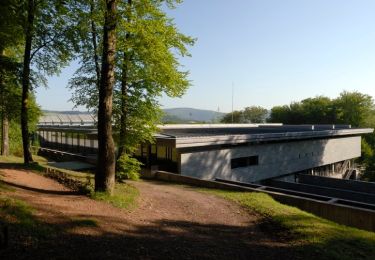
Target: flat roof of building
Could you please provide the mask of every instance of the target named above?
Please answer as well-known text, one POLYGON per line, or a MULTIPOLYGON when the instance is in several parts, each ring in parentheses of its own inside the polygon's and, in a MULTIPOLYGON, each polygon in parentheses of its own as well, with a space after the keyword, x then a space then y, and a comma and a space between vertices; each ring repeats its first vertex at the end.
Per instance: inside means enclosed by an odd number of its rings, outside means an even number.
POLYGON ((75 114, 53 113, 49 113, 51 114, 47 114, 40 116, 38 124, 41 126, 63 126, 70 125, 74 126, 81 125, 93 126, 96 124, 97 120, 96 115, 87 114, 81 113, 75 114))
MULTIPOLYGON (((374 132, 372 128, 353 128, 349 125, 285 125, 277 123, 275 124, 175 124, 159 125, 160 132, 154 135, 158 144, 170 146, 177 148, 183 148, 218 145, 236 145, 248 143, 275 142, 309 139, 319 139, 360 135, 374 132)), ((74 116, 69 118, 54 116, 43 117, 39 122, 39 129, 50 131, 59 131, 80 132, 89 133, 95 135, 97 130, 94 124, 95 118, 91 117, 83 118, 81 114, 80 116, 74 116)))
POLYGON ((160 132, 156 137, 159 143, 163 143, 171 145, 177 148, 182 148, 203 146, 216 145, 236 145, 246 143, 251 143, 300 140, 305 139, 328 138, 358 135, 374 132, 372 128, 353 128, 349 125, 292 125, 270 124, 254 124, 252 125, 208 125, 192 126, 168 125, 160 128, 160 132))

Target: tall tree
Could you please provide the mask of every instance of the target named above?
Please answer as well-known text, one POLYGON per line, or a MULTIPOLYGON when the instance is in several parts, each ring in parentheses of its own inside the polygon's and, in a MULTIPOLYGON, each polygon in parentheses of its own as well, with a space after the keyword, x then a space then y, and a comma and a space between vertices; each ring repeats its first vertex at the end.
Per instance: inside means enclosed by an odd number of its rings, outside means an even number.
POLYGON ((369 95, 365 94, 355 91, 353 92, 343 91, 338 98, 333 101, 337 111, 337 117, 339 123, 350 124, 356 127, 361 126, 366 126, 370 115, 374 110, 374 103, 373 98, 369 95))
POLYGON ((23 64, 22 83, 22 87, 21 124, 22 137, 23 145, 24 163, 28 164, 33 161, 32 156, 30 151, 28 121, 28 105, 30 86, 30 66, 32 57, 32 42, 34 35, 34 28, 35 8, 36 8, 34 0, 28 0, 27 11, 27 19, 25 31, 25 36, 24 57, 23 64))
MULTIPOLYGON (((121 84, 120 99, 120 125, 118 143, 118 158, 119 158, 126 153, 126 144, 127 128, 128 106, 128 95, 129 71, 130 62, 132 54, 130 48, 123 50, 123 59, 121 69, 121 81, 120 86, 121 84)), ((132 17, 132 0, 127 0, 127 5, 125 9, 126 18, 129 25, 132 17)), ((129 46, 130 30, 129 29, 125 31, 125 46, 129 46)))
POLYGON ((15 102, 12 98, 13 96, 9 93, 14 93, 13 89, 18 81, 17 78, 19 75, 19 61, 18 48, 22 41, 23 36, 22 31, 22 16, 18 10, 20 9, 21 5, 20 1, 10 0, 4 0, 0 6, 0 14, 1 12, 0 21, 0 104, 1 108, 0 112, 1 118, 0 120, 1 124, 1 155, 9 155, 9 123, 10 115, 13 111, 9 109, 11 107, 9 102, 15 102))
POLYGON ((243 112, 243 117, 246 123, 263 123, 265 122, 268 115, 268 110, 262 107, 258 106, 252 106, 250 107, 246 107, 243 112))
POLYGON ((261 123, 265 122, 268 115, 268 110, 262 107, 258 106, 249 106, 251 107, 247 107, 243 110, 238 111, 234 111, 225 115, 221 120, 222 123, 261 123))
POLYGON ((236 110, 230 113, 225 114, 225 115, 221 120, 222 123, 228 123, 226 124, 235 123, 244 123, 243 112, 244 111, 238 111, 236 110))
POLYGON ((22 90, 21 123, 24 158, 24 163, 29 164, 33 159, 30 151, 28 119, 29 101, 30 91, 44 80, 43 74, 51 75, 58 72, 61 67, 67 64, 75 44, 75 21, 69 19, 70 9, 70 1, 34 0, 27 0, 25 4, 24 41, 23 70, 22 68, 22 90), (33 73, 32 67, 36 68, 38 73, 33 73))
MULTIPOLYGON (((125 155, 130 157, 140 143, 153 141, 153 134, 156 130, 156 124, 160 122, 161 114, 158 98, 164 93, 170 96, 181 96, 190 84, 187 78, 187 72, 181 70, 181 66, 178 61, 177 56, 188 56, 187 45, 194 43, 193 39, 182 34, 178 31, 172 20, 167 17, 163 10, 164 4, 172 8, 177 1, 172 0, 164 1, 142 0, 133 0, 131 1, 119 1, 117 16, 118 20, 116 62, 116 82, 114 90, 113 118, 116 132, 120 134, 115 135, 119 151, 118 156, 125 155)), ((88 109, 96 111, 98 102, 97 92, 94 79, 97 78, 94 63, 95 58, 93 42, 86 42, 83 46, 81 53, 91 53, 87 63, 81 56, 81 66, 70 83, 70 88, 75 90, 72 99, 77 105, 85 105, 88 109)), ((96 6, 92 21, 99 26, 103 10, 96 6)), ((98 49, 103 48, 104 38, 98 37, 98 49)), ((87 14, 91 8, 85 7, 87 14)))
POLYGON ((98 152, 97 171, 95 177, 95 191, 104 191, 109 193, 113 193, 115 178, 115 150, 112 134, 112 105, 113 89, 115 82, 115 64, 116 42, 116 31, 117 19, 116 15, 117 4, 117 0, 106 0, 105 20, 103 30, 103 44, 102 61, 101 76, 99 90, 98 124, 98 152))

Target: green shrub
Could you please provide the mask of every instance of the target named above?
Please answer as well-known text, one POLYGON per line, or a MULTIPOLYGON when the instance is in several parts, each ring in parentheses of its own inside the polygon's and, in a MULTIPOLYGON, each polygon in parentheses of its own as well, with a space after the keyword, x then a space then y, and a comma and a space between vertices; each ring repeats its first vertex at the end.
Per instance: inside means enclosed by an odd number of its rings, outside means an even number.
POLYGON ((23 156, 22 137, 21 128, 19 122, 15 122, 14 120, 11 120, 9 124, 9 148, 10 154, 14 155, 15 156, 21 157, 23 156))
POLYGON ((126 154, 124 154, 117 160, 116 179, 120 181, 127 179, 136 180, 138 180, 140 176, 140 172, 142 163, 140 162, 136 159, 126 154))

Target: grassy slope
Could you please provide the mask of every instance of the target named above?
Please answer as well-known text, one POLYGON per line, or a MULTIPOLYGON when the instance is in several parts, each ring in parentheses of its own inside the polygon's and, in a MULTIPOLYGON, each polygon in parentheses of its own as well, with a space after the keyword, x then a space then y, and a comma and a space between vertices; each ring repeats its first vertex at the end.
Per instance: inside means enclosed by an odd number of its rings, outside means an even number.
POLYGON ((209 192, 237 202, 249 209, 255 211, 265 218, 265 220, 270 221, 275 230, 281 230, 281 233, 287 233, 298 246, 298 248, 302 256, 307 259, 314 258, 318 255, 320 259, 375 259, 375 233, 361 230, 341 225, 335 223, 318 217, 296 208, 284 205, 277 202, 267 194, 259 193, 235 192, 212 190, 207 192, 209 192))

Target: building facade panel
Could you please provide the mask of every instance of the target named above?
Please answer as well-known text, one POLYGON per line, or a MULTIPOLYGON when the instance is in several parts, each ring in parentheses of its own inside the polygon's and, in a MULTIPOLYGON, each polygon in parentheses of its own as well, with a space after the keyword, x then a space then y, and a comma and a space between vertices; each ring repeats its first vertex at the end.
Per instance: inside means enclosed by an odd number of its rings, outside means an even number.
POLYGON ((305 170, 354 158, 360 157, 361 153, 361 136, 350 137, 323 139, 276 143, 260 144, 237 147, 233 148, 181 154, 181 174, 204 179, 209 179, 220 178, 230 180, 246 182, 255 182, 270 178, 305 170), (239 162, 231 160, 239 157, 239 162))

